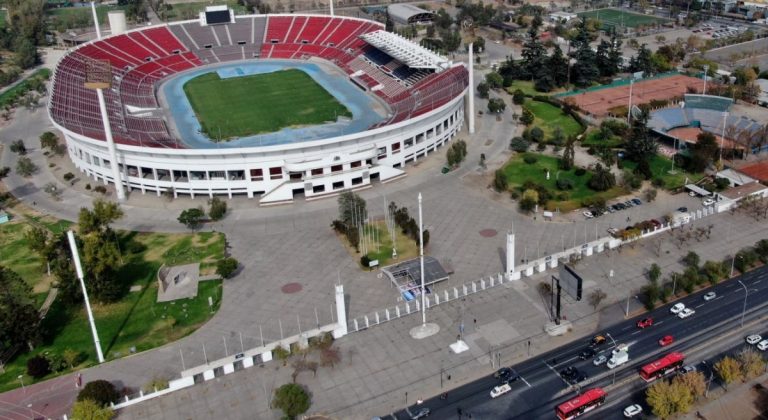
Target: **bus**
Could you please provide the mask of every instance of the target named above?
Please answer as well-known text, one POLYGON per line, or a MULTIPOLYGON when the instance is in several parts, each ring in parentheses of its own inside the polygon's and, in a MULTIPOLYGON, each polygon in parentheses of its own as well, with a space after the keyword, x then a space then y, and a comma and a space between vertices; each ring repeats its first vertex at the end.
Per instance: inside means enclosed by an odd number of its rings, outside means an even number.
POLYGON ((646 365, 640 369, 640 376, 647 382, 653 381, 661 377, 682 367, 684 363, 684 354, 677 352, 673 352, 668 354, 660 359, 646 365))
POLYGON ((586 391, 582 394, 570 400, 559 405, 555 409, 555 415, 561 420, 570 420, 594 409, 602 405, 605 401, 606 393, 602 388, 594 388, 586 391))

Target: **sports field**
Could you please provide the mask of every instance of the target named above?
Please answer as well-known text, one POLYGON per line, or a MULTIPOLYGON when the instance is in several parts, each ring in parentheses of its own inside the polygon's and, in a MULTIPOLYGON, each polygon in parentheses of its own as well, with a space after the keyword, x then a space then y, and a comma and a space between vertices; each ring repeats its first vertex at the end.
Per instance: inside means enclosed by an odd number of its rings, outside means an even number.
POLYGON ((669 22, 669 19, 660 18, 655 16, 632 13, 616 9, 607 8, 578 13, 579 17, 599 20, 602 24, 602 29, 607 29, 613 26, 621 27, 622 26, 635 28, 642 25, 644 26, 669 22))
POLYGON ((278 131, 286 127, 309 126, 337 120, 337 117, 353 117, 348 109, 303 71, 292 69, 276 72, 221 79, 216 72, 208 73, 189 80, 184 86, 184 91, 201 125, 203 133, 215 141, 230 139, 278 131))

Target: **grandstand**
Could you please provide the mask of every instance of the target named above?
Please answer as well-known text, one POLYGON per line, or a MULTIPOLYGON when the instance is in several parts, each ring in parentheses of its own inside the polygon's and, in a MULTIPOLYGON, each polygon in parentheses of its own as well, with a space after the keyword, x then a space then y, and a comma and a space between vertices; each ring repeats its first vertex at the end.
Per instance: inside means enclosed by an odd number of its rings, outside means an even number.
POLYGON ((53 76, 49 114, 55 125, 64 132, 70 147, 70 155, 78 168, 103 182, 112 181, 103 142, 105 138, 96 93, 84 88, 86 64, 92 59, 109 60, 113 70, 112 88, 104 91, 113 136, 124 161, 121 165, 128 186, 161 193, 167 190, 177 194, 246 194, 250 197, 262 194, 262 202, 288 202, 294 194, 321 195, 346 188, 368 185, 372 179, 384 180, 402 175, 401 166, 424 156, 451 138, 461 126, 463 117, 463 95, 469 82, 466 68, 385 31, 380 23, 355 18, 309 15, 232 16, 232 21, 208 26, 204 19, 139 29, 91 42, 69 51, 59 62, 53 76), (174 123, 158 100, 157 91, 160 84, 185 72, 230 63, 271 59, 307 61, 319 60, 341 70, 349 82, 383 102, 388 109, 386 118, 360 133, 338 133, 338 138, 308 137, 298 144, 278 145, 277 149, 247 148, 212 142, 206 147, 216 150, 218 166, 213 168, 211 159, 205 160, 206 170, 196 171, 188 169, 198 157, 208 154, 175 133, 174 123), (201 182, 191 186, 190 181, 238 180, 233 183, 201 182), (318 176, 345 173, 344 177, 318 176))
POLYGON ((763 128, 762 124, 748 117, 736 115, 729 110, 734 101, 729 98, 708 95, 686 94, 682 103, 677 107, 658 110, 651 113, 647 126, 662 138, 679 144, 681 149, 685 149, 687 145, 696 142, 698 134, 702 132, 709 132, 715 135, 718 142, 722 142, 724 148, 736 150, 744 148, 745 139, 760 135, 763 128))

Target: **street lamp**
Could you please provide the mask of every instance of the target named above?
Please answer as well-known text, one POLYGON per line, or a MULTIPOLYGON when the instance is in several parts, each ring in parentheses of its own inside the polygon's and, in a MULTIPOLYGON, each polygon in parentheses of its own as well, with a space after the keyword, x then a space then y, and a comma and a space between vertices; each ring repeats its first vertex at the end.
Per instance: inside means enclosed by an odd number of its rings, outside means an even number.
POLYGON ((22 389, 25 394, 25 386, 23 380, 23 375, 18 375, 17 379, 20 381, 22 388, 22 389))
POLYGON ((732 262, 730 272, 730 277, 733 277, 735 262, 735 258, 737 257, 741 259, 743 256, 742 255, 738 255, 738 253, 736 254, 734 254, 732 258, 732 262))
POLYGON ((743 310, 741 320, 741 327, 743 328, 744 319, 748 294, 748 290, 747 288, 741 280, 738 280, 738 283, 744 288, 745 292, 745 294, 743 306, 743 310))

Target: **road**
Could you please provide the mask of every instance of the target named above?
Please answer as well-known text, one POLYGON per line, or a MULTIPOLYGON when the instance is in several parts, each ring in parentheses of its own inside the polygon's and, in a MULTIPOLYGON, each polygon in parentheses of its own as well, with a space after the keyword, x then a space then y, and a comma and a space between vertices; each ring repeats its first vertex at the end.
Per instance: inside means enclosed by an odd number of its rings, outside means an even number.
POLYGON ((590 360, 581 361, 577 355, 588 346, 589 338, 579 339, 512 367, 520 374, 520 379, 512 384, 513 391, 496 399, 490 399, 489 391, 499 383, 491 375, 449 391, 446 399, 434 398, 424 401, 421 406, 413 405, 417 401, 409 400, 407 408, 383 418, 407 419, 422 407, 429 407, 435 418, 458 418, 459 407, 466 418, 481 419, 512 418, 554 418, 554 407, 576 395, 577 391, 599 386, 606 390, 608 397, 604 405, 582 418, 622 418, 622 409, 633 403, 642 403, 646 383, 636 374, 640 367, 672 351, 679 351, 686 354, 686 364, 694 364, 701 369, 700 362, 743 347, 743 337, 754 331, 768 333, 751 325, 764 316, 768 298, 768 265, 678 300, 696 311, 691 317, 682 320, 669 312, 669 304, 637 317, 617 323, 601 332, 610 338, 598 348, 599 354, 610 355, 613 348, 620 344, 629 344, 630 362, 611 370, 604 366, 594 366, 590 360), (568 366, 575 366, 589 376, 577 386, 570 385, 557 373, 568 366), (653 317, 654 325, 643 330, 636 327, 636 321, 647 316, 653 317), (740 328, 745 292, 739 281, 743 282, 749 291, 744 321, 744 332, 740 328), (661 348, 658 343, 659 338, 669 334, 674 336, 674 344, 661 348), (709 302, 703 301, 703 294, 714 290, 718 296, 709 302))

